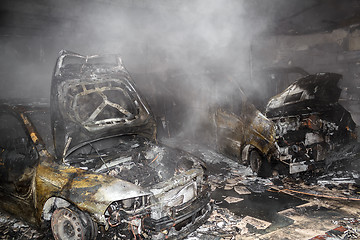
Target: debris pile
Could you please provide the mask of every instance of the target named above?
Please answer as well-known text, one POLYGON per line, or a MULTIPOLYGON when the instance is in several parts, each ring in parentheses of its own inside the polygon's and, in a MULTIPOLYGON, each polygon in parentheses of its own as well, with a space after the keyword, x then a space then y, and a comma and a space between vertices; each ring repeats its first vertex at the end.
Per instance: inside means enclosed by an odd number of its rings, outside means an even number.
POLYGON ((23 222, 10 216, 5 213, 0 213, 0 239, 16 239, 21 240, 36 239, 43 240, 51 238, 51 233, 47 235, 45 233, 41 233, 35 229, 23 222))
POLYGON ((323 235, 320 235, 310 239, 311 240, 330 240, 334 239, 338 240, 359 239, 360 237, 360 219, 350 218, 344 218, 343 220, 339 221, 333 221, 334 224, 340 226, 327 232, 323 235))
POLYGON ((335 226, 336 225, 339 225, 346 228, 346 229, 341 239, 359 239, 360 237, 360 219, 350 218, 344 218, 344 219, 338 222, 334 221, 335 226))
POLYGON ((327 170, 326 172, 303 175, 297 177, 293 176, 284 176, 271 179, 275 186, 272 186, 272 189, 278 191, 290 194, 302 195, 306 195, 314 197, 326 198, 340 200, 347 200, 360 201, 360 172, 357 170, 346 170, 346 167, 335 171, 331 171, 327 170))
POLYGON ((354 170, 358 170, 360 166, 360 135, 359 138, 357 142, 352 142, 347 144, 337 151, 330 154, 326 160, 326 170, 333 172, 334 171, 342 170, 346 169, 349 170, 353 169, 354 170))
POLYGON ((256 233, 252 233, 251 229, 264 230, 272 224, 270 223, 250 216, 246 216, 243 218, 238 216, 234 214, 226 208, 221 208, 215 205, 213 212, 208 221, 193 233, 187 237, 188 240, 209 239, 222 239, 226 240, 235 239, 242 239, 243 235, 247 237, 251 236, 255 237, 256 233))

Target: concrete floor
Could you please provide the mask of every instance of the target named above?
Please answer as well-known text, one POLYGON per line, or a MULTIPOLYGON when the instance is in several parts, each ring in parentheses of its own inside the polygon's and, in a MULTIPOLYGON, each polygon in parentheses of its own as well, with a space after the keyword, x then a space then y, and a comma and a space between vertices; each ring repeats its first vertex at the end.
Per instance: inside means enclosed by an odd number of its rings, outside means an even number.
MULTIPOLYGON (((316 178, 323 179, 321 183, 326 182, 327 176, 337 176, 334 172, 320 174, 314 179, 309 179, 309 175, 299 176, 295 178, 279 177, 264 179, 254 176, 251 170, 205 147, 183 142, 182 146, 186 150, 205 160, 210 172, 210 182, 213 191, 212 196, 215 206, 214 214, 218 216, 218 211, 225 212, 224 216, 233 217, 225 211, 235 214, 236 221, 229 221, 226 217, 215 220, 211 217, 209 222, 187 237, 188 240, 205 239, 261 239, 265 240, 276 239, 310 239, 342 225, 348 225, 350 230, 357 231, 356 237, 360 238, 360 224, 357 223, 351 226, 347 223, 360 220, 360 201, 354 200, 341 200, 346 197, 360 199, 360 192, 358 188, 359 178, 358 171, 347 172, 350 177, 345 181, 345 172, 337 170, 343 177, 342 181, 351 183, 333 187, 331 191, 320 183, 316 178), (288 191, 275 192, 274 189, 291 189, 296 189, 292 192, 288 191), (229 196, 234 197, 235 202, 229 203, 225 201, 229 196), (335 199, 320 197, 322 195, 336 197, 335 199), (243 199, 236 203, 237 198, 243 199), (250 216, 252 221, 248 221, 250 216)), ((348 233, 330 239, 352 239, 348 233)))

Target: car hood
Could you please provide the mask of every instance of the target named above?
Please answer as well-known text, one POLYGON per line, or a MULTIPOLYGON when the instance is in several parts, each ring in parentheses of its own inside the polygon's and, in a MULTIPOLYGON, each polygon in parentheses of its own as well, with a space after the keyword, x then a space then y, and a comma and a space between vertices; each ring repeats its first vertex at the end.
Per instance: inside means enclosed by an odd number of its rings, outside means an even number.
POLYGON ((341 90, 337 85, 342 76, 340 74, 332 73, 316 73, 318 74, 309 75, 299 79, 293 83, 281 93, 271 98, 266 107, 266 117, 278 117, 284 115, 286 116, 295 114, 303 114, 312 112, 329 110, 338 100, 340 96, 341 90))
POLYGON ((86 56, 62 50, 59 55, 54 71, 51 88, 51 102, 50 100, 52 127, 55 147, 55 151, 58 158, 64 158, 73 151, 85 144, 95 140, 123 134, 140 134, 154 139, 156 135, 156 127, 154 118, 148 105, 145 100, 141 96, 130 76, 123 65, 118 55, 90 56, 86 56))
POLYGON ((115 177, 132 183, 142 187, 147 188, 163 182, 167 182, 170 179, 191 169, 198 168, 202 168, 202 164, 200 160, 188 153, 177 149, 171 148, 161 144, 156 144, 144 137, 136 135, 124 135, 100 140, 84 146, 74 152, 64 159, 65 164, 75 167, 115 177))

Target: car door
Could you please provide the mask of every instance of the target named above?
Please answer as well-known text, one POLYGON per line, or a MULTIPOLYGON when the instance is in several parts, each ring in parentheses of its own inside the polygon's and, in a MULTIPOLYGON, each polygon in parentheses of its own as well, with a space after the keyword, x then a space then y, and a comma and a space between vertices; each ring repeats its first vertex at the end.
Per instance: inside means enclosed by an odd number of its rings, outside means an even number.
POLYGON ((3 194, 19 197, 23 199, 30 196, 31 190, 31 185, 36 166, 39 160, 39 156, 21 119, 16 116, 16 114, 10 111, 6 111, 0 110, 0 183, 0 187, 3 194))
POLYGON ((243 104, 243 99, 242 92, 235 87, 233 84, 229 84, 233 90, 221 94, 218 100, 219 105, 215 112, 216 141, 217 149, 218 151, 236 159, 241 159, 241 149, 244 142, 244 132, 245 128, 243 116, 242 112, 243 104))

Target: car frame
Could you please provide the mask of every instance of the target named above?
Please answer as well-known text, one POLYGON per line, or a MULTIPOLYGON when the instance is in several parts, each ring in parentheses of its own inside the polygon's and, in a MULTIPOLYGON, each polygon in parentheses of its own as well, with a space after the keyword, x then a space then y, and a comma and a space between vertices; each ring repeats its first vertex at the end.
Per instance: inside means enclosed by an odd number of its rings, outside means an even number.
MULTIPOLYGON (((130 124, 125 130, 117 125, 113 125, 116 131, 101 131, 87 135, 98 137, 94 140, 86 137, 71 151, 75 152, 83 147, 114 138, 125 139, 129 138, 149 148, 151 153, 155 149, 159 151, 147 165, 153 164, 152 171, 160 175, 156 170, 168 170, 174 174, 146 186, 136 181, 131 182, 123 176, 109 174, 110 168, 120 166, 121 157, 112 158, 105 163, 106 171, 98 171, 74 164, 70 164, 67 159, 71 154, 68 142, 60 143, 61 137, 57 136, 58 118, 54 112, 57 108, 59 93, 55 93, 57 77, 70 79, 68 75, 56 76, 62 66, 60 61, 68 56, 87 59, 90 57, 61 50, 54 72, 50 110, 48 104, 9 102, 0 105, 0 122, 16 125, 12 128, 21 129, 22 133, 18 137, 15 133, 15 141, 7 141, 9 146, 2 146, 0 170, 2 181, 0 194, 1 198, 0 207, 14 215, 38 227, 50 225, 55 239, 95 239, 99 231, 104 233, 108 230, 127 232, 135 238, 139 235, 156 239, 182 238, 204 222, 211 213, 209 187, 206 181, 206 168, 201 160, 185 152, 156 143, 156 128, 151 111, 145 100, 140 97, 133 82, 119 59, 115 67, 121 76, 127 77, 125 86, 133 91, 140 108, 148 109, 144 122, 135 124, 135 131, 130 124), (43 134, 44 128, 52 128, 54 136, 43 134), (19 143, 21 147, 11 148, 11 142, 19 143), (12 174, 16 163, 15 176, 10 177, 4 173, 12 174), (45 115, 34 120, 33 114, 45 115), (60 147, 68 150, 64 151, 59 151, 60 147), (23 148, 24 152, 15 152, 23 148), (10 150, 16 151, 10 155, 10 150), (136 135, 140 132, 141 138, 136 135)), ((13 135, 3 125, 0 129, 4 141, 13 135)), ((97 159, 103 161, 102 154, 96 151, 97 159)), ((137 143, 131 146, 131 151, 137 151, 137 143)), ((113 72, 112 76, 115 80, 119 75, 113 72)), ((73 134, 80 134, 74 127, 73 134)), ((105 70, 96 65, 95 69, 105 70)), ((104 76, 99 73, 96 78, 104 76)), ((72 123, 67 122, 66 128, 72 123)), ((129 156, 125 156, 127 163, 129 156)), ((129 145, 125 142, 125 148, 129 145)))
POLYGON ((280 155, 278 160, 288 166, 290 174, 324 168, 326 159, 329 155, 351 141, 357 138, 355 130, 356 125, 352 118, 351 114, 342 106, 338 102, 342 89, 338 87, 338 82, 342 79, 342 75, 335 73, 327 73, 323 73, 309 74, 298 79, 287 87, 284 91, 273 97, 269 101, 266 107, 266 116, 274 122, 276 127, 276 136, 279 149, 280 155))

